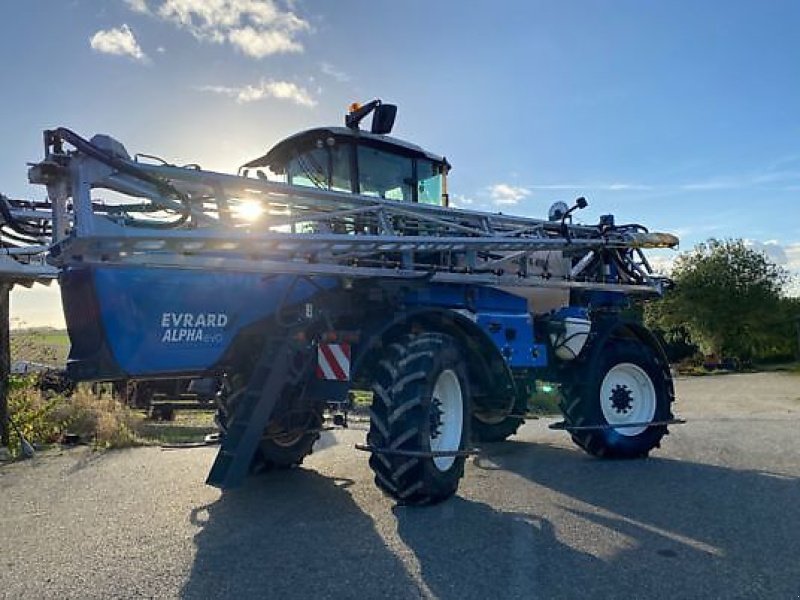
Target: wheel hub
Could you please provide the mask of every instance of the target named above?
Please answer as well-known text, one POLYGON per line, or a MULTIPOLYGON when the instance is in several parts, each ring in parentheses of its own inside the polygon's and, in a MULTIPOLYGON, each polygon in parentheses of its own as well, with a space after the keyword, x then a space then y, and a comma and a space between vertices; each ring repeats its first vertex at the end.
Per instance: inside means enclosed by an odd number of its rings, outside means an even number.
POLYGON ((432 440, 436 439, 440 436, 443 423, 442 417, 443 413, 441 407, 442 403, 440 399, 433 396, 430 411, 430 436, 432 440))
POLYGON ((625 385, 616 385, 611 392, 610 401, 613 408, 617 413, 626 414, 633 408, 633 398, 631 390, 625 385))
POLYGON ((655 386, 647 372, 639 365, 628 362, 622 362, 616 364, 608 370, 601 383, 599 398, 603 416, 606 422, 613 427, 615 432, 622 436, 636 436, 647 430, 647 424, 654 419, 656 411, 657 397, 655 386), (625 425, 616 429, 615 425, 625 425))

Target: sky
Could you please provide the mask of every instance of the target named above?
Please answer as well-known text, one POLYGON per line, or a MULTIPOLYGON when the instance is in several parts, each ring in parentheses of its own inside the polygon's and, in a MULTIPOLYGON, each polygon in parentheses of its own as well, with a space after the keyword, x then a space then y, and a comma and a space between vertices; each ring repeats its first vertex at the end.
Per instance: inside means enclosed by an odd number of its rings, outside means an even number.
MULTIPOLYGON (((45 190, 26 184, 26 163, 41 159, 41 130, 64 125, 88 137, 98 132, 112 134, 132 152, 154 153, 177 163, 199 162, 205 168, 230 172, 295 131, 320 125, 341 125, 348 104, 377 97, 400 106, 394 134, 447 157, 453 168, 448 191, 460 207, 544 218, 552 202, 585 196, 590 203, 579 219, 590 224, 603 214, 680 235, 682 251, 709 238, 742 238, 793 272, 800 272, 800 6, 796 0, 598 0, 546 1, 300 0, 4 0, 0 8, 0 192, 16 198, 43 199, 45 190)), ((12 292, 12 316, 17 326, 63 324, 56 285, 12 292)), ((656 255, 653 261, 666 269, 675 252, 656 255)))

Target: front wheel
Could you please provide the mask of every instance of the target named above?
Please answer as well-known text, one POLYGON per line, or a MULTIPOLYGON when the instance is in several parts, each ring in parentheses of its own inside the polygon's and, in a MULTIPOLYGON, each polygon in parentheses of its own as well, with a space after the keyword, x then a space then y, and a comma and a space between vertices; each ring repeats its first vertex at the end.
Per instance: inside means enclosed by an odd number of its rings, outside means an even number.
POLYGON ((576 364, 569 381, 562 386, 564 399, 561 405, 567 424, 577 428, 572 430, 572 440, 588 453, 597 456, 611 458, 630 458, 645 457, 654 448, 659 446, 662 438, 667 432, 667 425, 647 425, 651 423, 672 420, 671 405, 674 399, 674 391, 669 366, 657 352, 643 343, 630 340, 610 340, 594 364, 584 361, 576 364))
POLYGON ((470 394, 464 359, 455 340, 445 335, 432 333, 406 337, 390 345, 376 368, 368 442, 374 450, 369 463, 374 472, 376 485, 399 503, 417 505, 437 503, 453 495, 464 472, 465 457, 456 455, 424 456, 415 453, 449 453, 464 450, 469 439, 470 394))

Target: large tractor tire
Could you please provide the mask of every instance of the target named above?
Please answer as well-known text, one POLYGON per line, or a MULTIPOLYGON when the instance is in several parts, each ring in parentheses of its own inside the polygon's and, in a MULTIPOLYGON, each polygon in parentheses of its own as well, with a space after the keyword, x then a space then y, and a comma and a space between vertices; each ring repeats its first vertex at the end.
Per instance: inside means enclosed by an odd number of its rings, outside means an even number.
POLYGON ((299 465, 303 462, 304 458, 312 453, 314 444, 320 437, 319 431, 323 422, 323 414, 315 412, 310 412, 303 417, 306 422, 301 428, 283 423, 279 420, 273 420, 266 427, 264 437, 260 442, 258 455, 266 469, 288 469, 299 465))
POLYGON ((516 433, 520 426, 524 423, 524 419, 517 417, 502 417, 494 418, 483 416, 478 413, 473 413, 471 424, 472 432, 472 439, 477 442, 498 442, 503 441, 516 433))
POLYGON ((572 430, 572 440, 590 455, 607 458, 645 458, 653 448, 658 447, 663 436, 668 433, 666 425, 623 427, 614 426, 667 421, 673 418, 670 408, 675 396, 669 366, 663 358, 648 345, 638 341, 612 339, 605 346, 594 361, 580 361, 574 367, 572 376, 562 385, 563 399, 561 405, 567 424, 572 426, 613 426, 602 429, 572 430))
MULTIPOLYGON (((257 470, 288 469, 300 465, 306 456, 312 453, 315 442, 319 439, 323 418, 321 410, 313 409, 300 413, 281 413, 282 406, 280 402, 276 409, 277 415, 267 425, 254 458, 253 468, 257 470)), ((231 394, 224 404, 218 411, 216 421, 224 433, 236 407, 236 403, 239 395, 245 393, 245 388, 231 394)))
POLYGON ((414 456, 416 452, 465 450, 469 440, 470 394, 464 356, 453 338, 440 334, 428 333, 405 337, 390 345, 376 368, 373 386, 373 399, 368 444, 377 451, 388 449, 389 453, 373 452, 369 462, 375 474, 376 485, 400 504, 411 505, 435 504, 455 494, 464 471, 465 456, 442 456, 436 457, 414 456), (411 454, 391 454, 394 450, 411 454))

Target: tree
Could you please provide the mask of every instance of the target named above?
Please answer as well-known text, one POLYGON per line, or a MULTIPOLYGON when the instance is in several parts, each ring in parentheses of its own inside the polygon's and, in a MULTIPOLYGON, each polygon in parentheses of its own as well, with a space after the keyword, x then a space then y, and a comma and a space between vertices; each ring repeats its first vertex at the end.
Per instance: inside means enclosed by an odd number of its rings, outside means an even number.
POLYGON ((677 257, 672 275, 675 286, 662 300, 648 305, 646 311, 647 322, 652 326, 667 331, 684 328, 704 352, 723 357, 732 357, 748 360, 791 350, 793 341, 792 324, 785 319, 791 319, 792 305, 781 295, 788 280, 788 271, 768 260, 765 254, 747 247, 742 240, 718 240, 712 239, 677 257))

